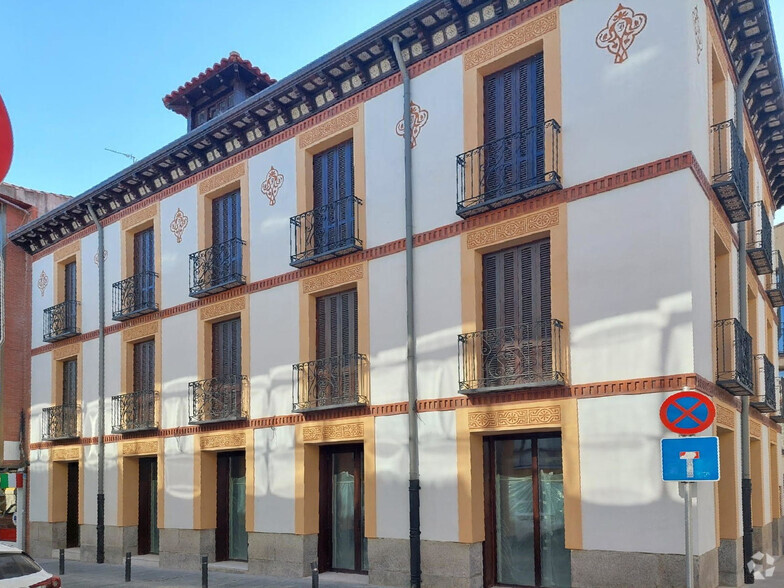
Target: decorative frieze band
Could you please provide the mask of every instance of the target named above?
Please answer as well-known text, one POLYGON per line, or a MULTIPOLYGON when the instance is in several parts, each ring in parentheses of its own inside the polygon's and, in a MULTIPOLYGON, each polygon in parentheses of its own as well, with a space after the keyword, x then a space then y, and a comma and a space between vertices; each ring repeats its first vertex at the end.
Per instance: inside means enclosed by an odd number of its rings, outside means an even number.
POLYGON ((305 294, 322 290, 346 283, 356 281, 363 278, 364 274, 364 269, 363 264, 358 264, 318 275, 302 280, 302 290, 305 294))
POLYGON ((533 233, 555 226, 559 225, 559 209, 556 207, 536 213, 517 218, 471 232, 467 234, 467 245, 469 249, 473 249, 533 233))
POLYGON ((749 422, 749 431, 751 436, 756 438, 761 439, 762 433, 762 426, 760 422, 751 420, 749 422))
POLYGON ((75 254, 80 251, 81 241, 75 241, 55 251, 53 255, 54 261, 58 262, 75 254))
POLYGON ((246 301, 244 296, 242 296, 216 303, 200 308, 200 320, 211 320, 218 317, 244 310, 246 307, 246 301))
POLYGON ((77 343, 73 343, 65 346, 55 348, 53 351, 53 359, 58 361, 63 360, 67 358, 77 356, 79 353, 81 348, 81 344, 77 343))
POLYGON ((557 406, 537 407, 502 410, 469 412, 469 429, 493 429, 514 426, 548 425, 561 423, 561 407, 557 406))
POLYGON ((298 146, 301 148, 306 148, 315 143, 355 124, 359 122, 359 108, 353 108, 330 119, 302 133, 298 139, 298 146))
POLYGON ((52 461, 72 461, 79 460, 81 453, 81 447, 76 446, 74 447, 60 447, 52 449, 51 457, 52 461))
POLYGON ((716 421, 718 425, 727 429, 734 430, 735 426, 735 411, 718 404, 716 406, 716 421))
POLYGON ((147 206, 121 219, 121 226, 122 230, 126 230, 144 222, 155 218, 158 208, 158 204, 156 203, 147 206))
POLYGON ((159 447, 158 440, 151 440, 149 441, 137 441, 124 443, 122 449, 122 455, 144 455, 157 454, 159 447))
POLYGON ((204 450, 213 449, 236 448, 244 448, 246 444, 246 436, 244 431, 242 432, 226 433, 201 437, 200 442, 200 448, 204 450))
POLYGON ((731 250, 733 241, 725 223, 720 214, 714 207, 713 212, 713 223, 715 231, 717 232, 727 250, 731 250))
POLYGON ((206 194, 242 177, 245 175, 247 166, 246 162, 242 162, 216 174, 208 177, 198 184, 198 191, 200 195, 206 194))
POLYGON ((122 336, 123 342, 139 339, 157 334, 159 331, 159 327, 160 321, 156 320, 122 330, 122 336))
POLYGON ((514 49, 524 45, 556 29, 557 25, 557 10, 552 10, 541 17, 517 28, 464 54, 464 69, 468 70, 485 63, 514 49))
POLYGON ((330 441, 350 439, 360 439, 364 437, 364 424, 360 422, 354 422, 352 423, 347 423, 331 425, 322 425, 308 426, 303 428, 303 440, 306 442, 311 441, 330 441))

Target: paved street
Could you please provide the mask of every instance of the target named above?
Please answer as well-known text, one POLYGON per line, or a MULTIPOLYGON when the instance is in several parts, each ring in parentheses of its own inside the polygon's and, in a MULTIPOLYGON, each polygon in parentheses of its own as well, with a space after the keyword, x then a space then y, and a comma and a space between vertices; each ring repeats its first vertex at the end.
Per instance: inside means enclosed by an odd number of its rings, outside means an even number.
MULTIPOLYGON (((188 588, 201 586, 201 573, 195 571, 162 569, 149 562, 137 562, 133 564, 131 583, 124 582, 124 566, 105 564, 101 565, 69 560, 65 562, 65 573, 62 577, 64 588, 92 588, 117 587, 149 588, 153 587, 188 588)), ((209 571, 209 588, 250 586, 264 588, 303 588, 311 586, 310 578, 290 579, 234 573, 209 571)), ((319 588, 350 588, 354 586, 377 588, 362 582, 367 576, 344 577, 325 573, 320 580, 319 588), (352 582, 359 579, 360 583, 352 582)), ((58 573, 58 560, 49 560, 38 560, 44 569, 52 573, 58 573)))

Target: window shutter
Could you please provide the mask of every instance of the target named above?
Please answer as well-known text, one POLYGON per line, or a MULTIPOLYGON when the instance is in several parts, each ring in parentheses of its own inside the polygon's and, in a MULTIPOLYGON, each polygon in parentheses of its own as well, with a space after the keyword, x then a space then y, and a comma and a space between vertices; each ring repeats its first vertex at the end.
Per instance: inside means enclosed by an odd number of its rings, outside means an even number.
POLYGON ((62 367, 63 372, 62 395, 62 404, 68 406, 75 406, 77 402, 77 362, 74 358, 63 362, 62 367))
POLYGON ((213 246, 222 243, 234 238, 241 238, 240 217, 240 195, 239 191, 235 191, 213 200, 212 205, 212 210, 213 246))
POLYGON ((66 264, 64 269, 65 279, 64 283, 65 287, 65 301, 77 301, 77 294, 76 265, 76 261, 66 264))
POLYGON ((134 236, 134 273, 137 274, 154 271, 154 231, 151 226, 150 228, 137 232, 134 236))
POLYGON ((484 324, 483 328, 487 330, 499 328, 497 295, 498 289, 497 267, 498 253, 486 254, 483 259, 484 273, 484 324))
POLYGON ((133 392, 149 392, 154 390, 155 384, 155 344, 154 340, 148 340, 134 345, 133 349, 134 359, 134 373, 133 392))
POLYGON ((351 290, 317 298, 316 302, 317 310, 317 359, 353 354, 357 353, 357 295, 356 290, 351 290))
POLYGON ((240 317, 212 324, 212 333, 213 337, 212 346, 212 363, 213 377, 236 376, 241 375, 241 322, 240 317))

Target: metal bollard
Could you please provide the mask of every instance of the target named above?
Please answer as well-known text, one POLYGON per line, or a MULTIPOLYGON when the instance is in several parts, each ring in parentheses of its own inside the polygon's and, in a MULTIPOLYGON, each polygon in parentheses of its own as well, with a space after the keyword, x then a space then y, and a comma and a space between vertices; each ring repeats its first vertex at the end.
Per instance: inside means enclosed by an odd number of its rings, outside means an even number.
POLYGON ((131 582, 131 552, 126 552, 125 567, 125 582, 131 582))
POLYGON ((319 581, 318 562, 314 560, 311 565, 312 571, 312 588, 319 588, 319 581))
POLYGON ((64 549, 60 548, 62 549, 59 549, 59 574, 62 575, 65 573, 65 558, 64 549))
POLYGON ((202 556, 201 560, 202 568, 202 588, 208 588, 208 556, 202 556))

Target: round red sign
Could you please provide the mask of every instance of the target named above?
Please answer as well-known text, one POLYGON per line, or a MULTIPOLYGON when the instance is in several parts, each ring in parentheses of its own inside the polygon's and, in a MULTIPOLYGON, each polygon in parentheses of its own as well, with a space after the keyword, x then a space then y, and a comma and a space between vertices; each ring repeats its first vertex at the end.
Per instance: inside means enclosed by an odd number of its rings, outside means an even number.
POLYGON ((13 137, 9 117, 1 96, 0 98, 0 182, 4 179, 10 167, 13 149, 13 137))
POLYGON ((681 435, 693 435, 706 429, 714 422, 716 410, 714 403, 708 396, 693 390, 686 390, 672 395, 663 402, 660 409, 660 417, 663 424, 670 430, 681 435))

